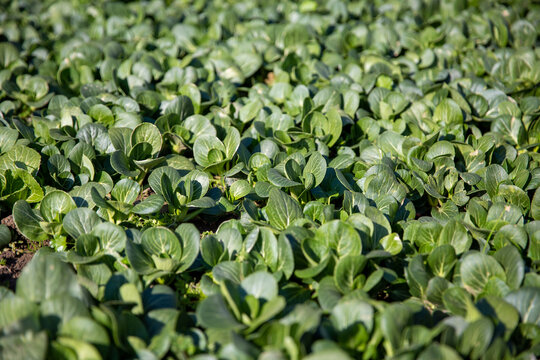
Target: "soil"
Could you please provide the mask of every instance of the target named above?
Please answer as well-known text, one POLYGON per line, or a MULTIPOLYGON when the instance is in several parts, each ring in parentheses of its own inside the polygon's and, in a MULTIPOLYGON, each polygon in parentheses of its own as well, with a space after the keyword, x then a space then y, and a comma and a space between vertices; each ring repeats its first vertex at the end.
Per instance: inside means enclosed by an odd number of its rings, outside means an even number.
POLYGON ((229 213, 222 216, 214 216, 200 215, 189 221, 195 225, 198 230, 202 233, 207 232, 211 232, 215 233, 222 222, 232 219, 236 218, 233 213, 229 213))
POLYGON ((155 193, 154 192, 151 188, 145 188, 138 197, 134 204, 135 205, 146 199, 151 195, 155 193))
POLYGON ((0 222, 10 228, 13 237, 14 237, 9 245, 0 252, 0 286, 5 286, 13 290, 15 290, 16 281, 25 266, 32 258, 35 252, 41 247, 48 244, 34 242, 23 236, 18 230, 14 222, 12 214, 11 215, 1 220, 0 222))

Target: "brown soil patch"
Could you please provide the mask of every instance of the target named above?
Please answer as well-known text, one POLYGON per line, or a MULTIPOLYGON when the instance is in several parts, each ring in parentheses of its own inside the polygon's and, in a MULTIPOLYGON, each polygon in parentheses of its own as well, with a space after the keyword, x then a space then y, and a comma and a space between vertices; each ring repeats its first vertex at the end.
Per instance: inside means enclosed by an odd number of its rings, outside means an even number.
POLYGON ((0 286, 6 286, 13 290, 15 289, 16 280, 17 280, 26 264, 32 259, 33 255, 38 249, 46 244, 31 241, 22 235, 18 230, 14 222, 12 214, 11 215, 1 220, 0 222, 10 228, 13 237, 11 243, 0 252, 0 286))

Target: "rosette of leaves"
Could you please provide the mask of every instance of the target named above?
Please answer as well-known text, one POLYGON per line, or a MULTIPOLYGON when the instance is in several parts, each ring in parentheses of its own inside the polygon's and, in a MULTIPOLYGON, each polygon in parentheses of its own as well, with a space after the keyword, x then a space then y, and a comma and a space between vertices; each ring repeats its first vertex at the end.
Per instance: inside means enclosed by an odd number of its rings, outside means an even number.
POLYGON ((193 149, 195 140, 204 135, 216 136, 217 132, 214 126, 207 117, 200 115, 191 115, 181 121, 177 114, 166 114, 156 120, 156 124, 163 133, 165 138, 169 141, 171 148, 174 153, 181 153, 188 149, 193 149))
POLYGON ((266 176, 269 183, 278 188, 287 188, 295 196, 300 199, 310 200, 310 191, 320 185, 323 181, 326 175, 327 167, 326 161, 322 155, 318 152, 314 152, 310 155, 308 160, 299 153, 295 153, 283 161, 275 167, 267 169, 266 176))
POLYGON ((205 328, 212 329, 215 334, 209 341, 220 343, 222 338, 231 330, 247 334, 254 332, 261 326, 275 317, 283 310, 286 304, 284 298, 278 294, 278 284, 274 277, 267 272, 259 271, 251 274, 240 281, 233 281, 226 279, 220 282, 219 290, 215 293, 210 295, 197 306, 197 320, 205 328))
POLYGON ((77 278, 70 267, 59 259, 57 255, 51 254, 49 249, 41 249, 22 273, 15 293, 7 292, 1 297, 0 318, 2 333, 0 352, 1 358, 15 358, 19 357, 39 359, 45 358, 47 354, 70 354, 83 353, 96 358, 102 358, 97 348, 105 351, 110 342, 107 332, 99 323, 92 319, 88 306, 89 299, 86 293, 78 283, 77 278))
MULTIPOLYGON (((322 114, 323 106, 321 105, 316 106, 310 98, 306 98, 303 105, 301 117, 302 121, 301 124, 303 132, 310 134, 324 142, 329 147, 331 147, 338 141, 341 134, 343 125, 340 113, 336 108, 331 108, 327 110, 326 114, 322 114)), ((286 132, 279 132, 274 136, 282 141, 288 142, 286 132)))
POLYGON ((63 222, 65 216, 72 210, 76 208, 76 204, 70 195, 60 190, 54 190, 47 193, 40 202, 39 210, 32 209, 27 200, 20 200, 15 203, 13 207, 13 215, 15 223, 20 232, 29 239, 33 241, 43 241, 49 239, 53 247, 59 250, 66 250, 66 244, 68 232, 64 229, 63 222))
MULTIPOLYGON (((48 175, 53 182, 59 187, 68 190, 77 185, 83 185, 89 182, 95 181, 112 182, 112 180, 108 174, 101 170, 98 164, 94 165, 93 161, 97 160, 96 152, 92 146, 85 141, 81 141, 76 144, 71 138, 67 137, 68 141, 61 144, 60 149, 54 145, 50 145, 43 148, 42 152, 48 157, 47 164, 48 175)), ((67 140, 63 136, 61 140, 67 140)))
POLYGON ((200 234, 194 225, 187 223, 183 223, 177 227, 175 231, 169 229, 164 227, 152 227, 145 230, 141 233, 137 233, 137 237, 133 239, 128 239, 126 246, 126 255, 133 269, 138 273, 145 276, 146 282, 150 283, 157 278, 175 274, 180 274, 188 270, 195 260, 199 253, 199 248, 200 234))
POLYGON ((30 203, 35 203, 41 201, 43 197, 43 191, 41 187, 34 177, 26 171, 21 169, 14 170, 8 169, 4 173, 0 173, 0 203, 2 209, 11 209, 17 200, 24 200, 30 203))
POLYGON ((154 170, 150 175, 148 179, 149 184, 153 191, 167 202, 168 209, 168 213, 176 219, 186 221, 195 216, 206 209, 214 207, 221 196, 221 191, 217 188, 210 189, 210 178, 208 174, 199 170, 193 170, 187 173, 175 169, 167 166, 163 166, 154 170))
POLYGON ((193 155, 196 163, 205 169, 213 173, 219 174, 230 169, 232 161, 240 145, 241 140, 239 131, 235 127, 230 127, 226 129, 226 134, 222 141, 217 136, 208 134, 197 137, 193 145, 193 155))
POLYGON ((28 114, 37 109, 46 105, 55 94, 49 92, 49 86, 46 80, 39 76, 33 76, 26 74, 16 76, 15 81, 7 80, 1 83, 2 91, 6 93, 8 97, 20 103, 23 109, 20 115, 28 114))
POLYGON ((142 200, 136 203, 141 193, 141 186, 133 180, 125 178, 117 182, 112 189, 110 193, 110 199, 102 197, 98 191, 94 186, 91 190, 92 199, 99 209, 97 212, 103 218, 115 223, 120 223, 124 221, 130 221, 134 219, 134 215, 149 215, 154 214, 160 211, 164 204, 163 197, 157 194, 153 194, 142 200))
POLYGON ((300 278, 314 278, 327 273, 332 275, 336 262, 340 259, 346 256, 357 256, 362 254, 362 240, 359 234, 351 224, 340 220, 333 220, 322 225, 314 232, 312 236, 306 238, 299 244, 306 264, 306 268, 296 268, 295 275, 300 278))
POLYGON ((165 159, 159 156, 162 145, 162 136, 158 128, 154 125, 150 123, 141 123, 132 130, 128 128, 114 128, 109 130, 109 135, 113 145, 116 150, 111 154, 110 161, 112 168, 121 175, 132 178, 136 178, 142 181, 149 170, 161 163, 165 159))
MULTIPOLYGON (((112 260, 118 260, 121 264, 124 258, 121 254, 123 254, 126 245, 127 237, 125 232, 120 226, 107 222, 100 222, 95 219, 91 221, 95 222, 90 232, 77 234, 70 228, 70 235, 75 236, 76 241, 74 246, 67 254, 67 260, 74 264, 88 264, 104 262, 106 257, 112 257, 112 260)), ((82 215, 95 218, 95 214, 88 213, 84 214, 74 214, 77 215, 82 215)))

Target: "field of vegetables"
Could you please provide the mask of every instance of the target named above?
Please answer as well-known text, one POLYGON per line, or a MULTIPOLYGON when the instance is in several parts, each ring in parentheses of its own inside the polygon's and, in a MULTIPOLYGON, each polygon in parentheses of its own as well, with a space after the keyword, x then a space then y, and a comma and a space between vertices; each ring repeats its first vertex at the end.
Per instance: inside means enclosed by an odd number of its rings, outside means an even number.
POLYGON ((540 353, 540 3, 532 0, 299 0, 152 0, 146 1, 0 0, 0 359, 187 359, 206 360, 487 359, 535 360, 540 353))

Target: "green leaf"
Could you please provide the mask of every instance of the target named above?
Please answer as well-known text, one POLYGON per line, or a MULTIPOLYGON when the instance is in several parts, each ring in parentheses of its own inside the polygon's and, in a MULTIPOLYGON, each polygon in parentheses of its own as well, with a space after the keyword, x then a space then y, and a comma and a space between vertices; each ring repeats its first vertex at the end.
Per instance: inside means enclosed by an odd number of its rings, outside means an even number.
POLYGON ((227 150, 224 145, 216 136, 210 135, 204 135, 197 138, 193 146, 193 152, 195 160, 200 166, 207 167, 213 165, 218 162, 224 159, 227 150), (222 154, 222 158, 218 158, 216 154, 222 154))
POLYGON ((238 200, 246 196, 251 192, 252 188, 250 184, 245 180, 238 180, 233 183, 230 187, 229 191, 233 200, 238 200))
POLYGON ((240 329, 242 326, 229 311, 226 304, 221 295, 214 294, 203 300, 198 306, 196 311, 197 321, 203 326, 207 328, 212 328, 228 330, 240 329))
POLYGON ((0 357, 3 359, 17 359, 40 360, 46 358, 48 343, 47 331, 41 331, 36 333, 32 332, 29 332, 25 334, 21 334, 6 336, 0 339, 0 357))
POLYGON ((460 338, 459 349, 461 353, 469 355, 473 359, 480 358, 486 351, 492 340, 494 332, 494 326, 491 320, 487 318, 481 318, 470 324, 467 327, 460 338))
POLYGON ((83 292, 78 283, 76 276, 67 264, 63 262, 54 254, 49 251, 39 250, 28 265, 24 269, 17 283, 16 295, 37 303, 60 296, 71 296, 79 299, 84 300, 83 292))
POLYGON ((129 158, 125 154, 124 152, 120 151, 115 151, 111 156, 110 160, 112 168, 120 174, 129 177, 134 177, 138 175, 140 171, 132 169, 134 168, 129 158))
POLYGON ((162 208, 164 204, 164 200, 159 194, 153 194, 148 197, 134 206, 131 211, 136 214, 141 215, 145 215, 152 214, 158 212, 162 208))
POLYGON ((339 139, 342 131, 342 122, 341 117, 339 113, 336 109, 331 109, 327 114, 328 123, 327 124, 328 132, 331 136, 327 144, 330 147, 334 145, 339 139))
POLYGON ((7 226, 3 224, 0 224, 0 250, 7 246, 11 241, 12 236, 11 232, 7 226))
POLYGON ((124 250, 127 239, 127 237, 124 231, 120 226, 107 222, 102 222, 104 223, 99 223, 92 228, 91 234, 97 236, 100 240, 100 245, 101 249, 110 252, 121 252, 124 250))
POLYGON ((297 186, 301 185, 301 183, 291 180, 282 175, 279 171, 273 168, 269 169, 268 169, 267 175, 268 177, 268 181, 273 185, 281 188, 284 187, 290 187, 297 186))
POLYGON ((388 252, 392 255, 398 255, 401 251, 403 247, 401 240, 398 234, 396 233, 392 233, 380 239, 380 244, 384 250, 388 252))
POLYGON ((94 119, 97 122, 107 126, 110 126, 114 124, 114 117, 112 111, 104 105, 100 104, 96 104, 91 107, 89 112, 88 115, 94 119))
POLYGON ((533 198, 531 202, 531 208, 530 213, 531 217, 535 220, 540 220, 540 189, 537 189, 534 194, 533 198))
POLYGON ((186 223, 178 226, 175 231, 177 235, 179 235, 182 245, 182 256, 180 260, 181 266, 177 269, 177 273, 185 271, 194 263, 199 253, 199 247, 200 235, 198 229, 192 224, 186 223))
POLYGON ((77 207, 71 196, 64 192, 59 190, 55 190, 50 192, 46 194, 42 201, 40 206, 40 210, 41 214, 46 221, 50 222, 57 221, 61 221, 60 215, 64 215, 77 207))
POLYGON ((440 102, 435 109, 433 116, 433 120, 437 123, 441 123, 442 125, 459 124, 463 123, 463 117, 461 109, 455 101, 451 99, 445 99, 440 102))
POLYGON ((314 175, 315 181, 312 187, 315 187, 320 185, 324 179, 326 174, 327 167, 326 162, 322 155, 318 152, 314 152, 310 157, 303 170, 303 177, 306 178, 307 174, 314 175))
POLYGON ((116 183, 113 188, 111 192, 111 196, 116 200, 124 203, 131 204, 136 200, 139 194, 140 190, 140 185, 136 182, 130 179, 122 179, 116 183))
POLYGON ((162 137, 160 132, 158 128, 154 125, 150 123, 141 123, 134 129, 131 135, 131 145, 133 148, 136 144, 145 143, 150 144, 151 148, 151 156, 156 157, 159 153, 161 149, 162 145, 162 137))
POLYGON ((30 205, 24 200, 19 200, 14 204, 13 209, 13 218, 16 225, 19 231, 25 236, 30 239, 34 241, 43 241, 48 238, 47 234, 43 232, 43 230, 40 225, 40 222, 44 220, 39 213, 32 209, 30 205))
POLYGON ((474 295, 476 295, 482 292, 490 279, 496 277, 504 281, 506 277, 505 273, 501 265, 492 257, 488 255, 480 253, 473 253, 468 255, 462 260, 460 268, 461 278, 465 289, 474 295))
POLYGON ((18 136, 18 132, 17 130, 6 127, 0 127, 0 154, 2 154, 8 152, 16 143, 18 136))
MULTIPOLYGON (((154 227, 146 229, 142 234, 141 239, 141 244, 145 252, 158 258, 166 257, 170 257, 176 260, 180 260, 182 256, 182 248, 179 240, 175 233, 167 228, 163 227, 154 227)), ((155 257, 153 261, 156 261, 155 257)))
POLYGON ((470 248, 472 241, 469 236, 465 227, 460 223, 453 219, 450 219, 444 226, 439 236, 438 240, 438 244, 443 245, 451 245, 454 249, 457 254, 462 254, 470 248))
POLYGON ((81 235, 90 233, 95 226, 101 222, 101 220, 97 214, 93 211, 87 208, 77 208, 72 210, 64 217, 63 222, 63 227, 66 232, 72 237, 76 239, 81 235))
POLYGON ((13 146, 9 151, 0 156, 0 172, 11 170, 22 169, 28 171, 32 176, 36 176, 37 173, 40 167, 41 158, 38 152, 30 148, 23 145, 18 144, 13 146))
POLYGON ((427 261, 429 265, 430 269, 433 274, 442 278, 446 278, 450 273, 457 261, 456 252, 452 246, 448 245, 441 245, 434 249, 428 257, 427 261))
POLYGON ((340 291, 345 294, 355 289, 358 284, 358 276, 359 274, 365 266, 367 261, 364 256, 360 255, 350 255, 342 258, 338 261, 334 270, 334 276, 335 284, 340 291))
POLYGON ((492 198, 498 193, 498 189, 501 182, 505 181, 508 177, 508 175, 504 169, 500 165, 494 164, 487 167, 485 174, 485 179, 486 189, 488 193, 492 198))
POLYGON ((257 299, 263 299, 269 301, 276 297, 278 293, 278 286, 276 281, 274 277, 270 274, 266 272, 256 272, 246 277, 241 283, 241 287, 245 290, 247 294, 254 296, 257 299))
POLYGON ((278 189, 271 189, 269 199, 266 208, 268 219, 271 225, 281 230, 285 229, 295 220, 302 217, 302 210, 298 202, 288 195, 278 189))
POLYGON ((516 308, 521 316, 521 320, 523 323, 534 324, 540 327, 540 288, 535 288, 525 287, 506 295, 505 300, 516 308))
POLYGON ((321 243, 325 243, 330 247, 334 249, 339 257, 350 255, 360 255, 362 251, 362 242, 358 233, 353 226, 349 225, 349 224, 339 220, 333 220, 322 225, 316 232, 316 239, 320 239, 321 243))

